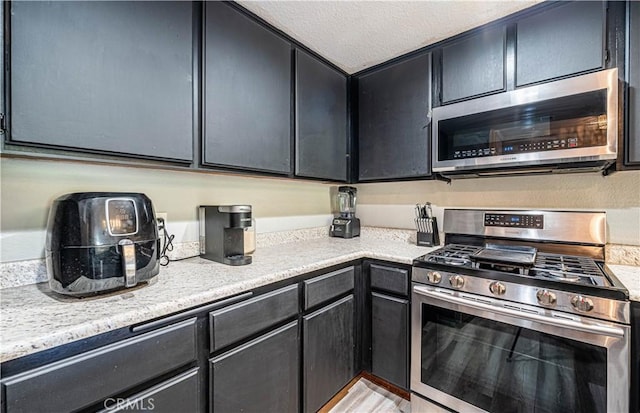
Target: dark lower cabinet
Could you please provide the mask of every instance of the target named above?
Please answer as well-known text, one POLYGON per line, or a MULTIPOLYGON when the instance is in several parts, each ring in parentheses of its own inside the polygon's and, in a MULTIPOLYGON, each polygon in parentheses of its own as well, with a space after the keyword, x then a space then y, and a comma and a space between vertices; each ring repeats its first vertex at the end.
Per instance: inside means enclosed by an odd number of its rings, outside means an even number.
POLYGON ((192 37, 193 7, 191 2, 171 1, 146 2, 116 1, 63 2, 55 1, 11 2, 10 65, 10 141, 14 143, 95 152, 105 152, 191 162, 193 157, 193 41, 192 37))
POLYGON ((204 1, 204 86, 203 95, 204 105, 203 164, 284 174, 291 173, 291 44, 226 3, 204 1))
POLYGON ((215 413, 248 412, 264 413, 269 412, 296 412, 299 407, 299 355, 298 322, 295 321, 264 335, 241 346, 214 358, 210 362, 211 411, 215 413))
POLYGON ((630 383, 630 413, 640 413, 640 391, 637 390, 640 389, 640 302, 636 301, 631 301, 631 350, 630 383))
POLYGON ((628 65, 627 69, 628 83, 628 96, 627 105, 628 124, 626 140, 626 164, 640 167, 640 2, 634 1, 628 3, 628 26, 627 30, 628 42, 628 65))
MULTIPOLYGON (((26 413, 76 411, 99 403, 102 409, 120 399, 120 395, 155 378, 168 374, 194 362, 197 356, 196 317, 160 329, 89 351, 11 376, 2 378, 3 407, 7 413, 26 413)), ((198 403, 198 392, 195 388, 196 399, 192 402, 198 403)), ((158 402, 157 409, 165 408, 158 402)))
POLYGON ((355 351, 354 322, 355 313, 354 296, 350 295, 303 317, 303 362, 302 366, 303 374, 303 412, 308 413, 315 412, 327 402, 355 376, 355 351))
POLYGON ((131 397, 126 398, 109 398, 104 403, 105 408, 98 413, 125 412, 146 412, 150 411, 162 413, 166 413, 185 412, 190 413, 200 412, 203 410, 200 404, 199 383, 199 368, 194 368, 187 371, 131 397))
POLYGON ((377 376, 403 389, 408 390, 409 368, 409 319, 410 309, 408 300, 385 295, 373 292, 371 297, 372 339, 372 373, 377 376))
POLYGON ((358 145, 359 181, 383 180, 397 178, 413 178, 431 176, 430 131, 431 88, 431 54, 423 54, 358 77, 358 145))
POLYGON ((517 22, 516 35, 516 87, 603 68, 604 62, 606 18, 606 9, 603 1, 577 1, 575 2, 561 2, 559 6, 550 8, 549 10, 526 17, 517 22))

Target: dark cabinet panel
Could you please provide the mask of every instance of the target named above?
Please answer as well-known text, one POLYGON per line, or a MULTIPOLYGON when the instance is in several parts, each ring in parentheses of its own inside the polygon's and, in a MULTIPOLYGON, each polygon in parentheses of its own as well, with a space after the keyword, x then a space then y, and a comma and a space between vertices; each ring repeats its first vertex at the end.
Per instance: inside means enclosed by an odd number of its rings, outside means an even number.
POLYGON ((105 409, 101 410, 100 413, 121 412, 137 412, 141 413, 150 411, 162 413, 186 412, 193 413, 202 412, 204 408, 200 404, 198 368, 194 368, 190 370, 152 387, 132 397, 126 399, 118 398, 113 398, 104 403, 105 409))
POLYGON ((430 136, 429 119, 431 87, 431 54, 424 54, 362 76, 358 80, 358 113, 359 177, 359 181, 430 176, 431 171, 430 166, 430 136))
POLYGON ((626 139, 627 149, 627 162, 630 164, 640 165, 640 2, 632 1, 628 4, 629 10, 629 20, 628 37, 629 37, 628 62, 628 135, 626 139))
POLYGON ((372 373, 377 376, 404 389, 408 389, 409 353, 409 326, 408 322, 409 312, 409 301, 405 299, 400 299, 372 292, 372 373))
POLYGON ((195 360, 197 352, 196 331, 196 319, 194 318, 164 328, 94 350, 10 377, 2 379, 2 383, 7 413, 30 412, 74 411, 86 407, 103 399, 117 394, 153 378, 169 372, 195 360))
POLYGON ((444 103, 505 90, 505 62, 506 30, 505 26, 481 31, 483 32, 442 48, 442 99, 444 103))
POLYGON ((191 2, 15 2, 11 3, 11 113, 11 141, 95 151, 107 151, 141 156, 191 161, 193 148, 192 7, 191 2))
POLYGON ((605 12, 603 3, 598 1, 578 1, 568 3, 525 18, 517 22, 516 45, 516 85, 520 86, 596 69, 603 67, 605 12))
POLYGON ((298 288, 296 284, 257 297, 210 313, 211 351, 216 351, 228 345, 266 329, 295 316, 298 312, 298 288))
POLYGON ((287 174, 291 172, 291 144, 290 140, 291 118, 291 47, 289 43, 233 8, 221 2, 205 2, 204 40, 204 125, 203 160, 205 164, 218 165, 287 174))
POLYGON ((370 264, 370 280, 371 288, 407 296, 409 292, 409 281, 408 270, 399 268, 395 268, 376 264, 370 264))
POLYGON ((343 181, 347 180, 347 80, 345 75, 331 68, 312 56, 300 50, 296 50, 296 146, 295 173, 299 176, 329 179, 343 181))
POLYGON ((327 402, 344 386, 355 376, 354 319, 354 296, 350 295, 303 318, 303 387, 304 391, 303 400, 303 412, 308 413, 315 412, 327 402))
POLYGON ((295 321, 211 360, 210 378, 212 395, 211 404, 213 413, 242 412, 296 412, 299 407, 299 371, 298 322, 295 321))
POLYGON ((305 299, 304 306, 305 310, 334 298, 349 291, 353 290, 354 286, 354 276, 355 270, 352 265, 351 267, 346 268, 331 272, 327 274, 307 280, 303 282, 304 288, 304 295, 305 299))

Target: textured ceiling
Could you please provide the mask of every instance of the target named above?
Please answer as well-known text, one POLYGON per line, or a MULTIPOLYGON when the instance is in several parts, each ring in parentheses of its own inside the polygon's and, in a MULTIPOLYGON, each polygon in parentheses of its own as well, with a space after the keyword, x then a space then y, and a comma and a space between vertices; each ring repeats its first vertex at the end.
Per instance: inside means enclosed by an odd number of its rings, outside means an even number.
POLYGON ((476 0, 472 1, 453 1, 449 0, 427 1, 248 1, 240 0, 239 4, 327 59, 348 73, 353 73, 497 19, 533 5, 541 0, 495 1, 476 0))

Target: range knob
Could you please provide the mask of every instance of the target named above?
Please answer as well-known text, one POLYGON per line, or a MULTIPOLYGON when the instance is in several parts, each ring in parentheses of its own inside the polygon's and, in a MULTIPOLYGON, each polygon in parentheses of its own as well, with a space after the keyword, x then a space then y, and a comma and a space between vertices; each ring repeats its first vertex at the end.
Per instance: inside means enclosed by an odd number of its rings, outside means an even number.
POLYGON ((432 283, 437 284, 441 282, 442 276, 439 272, 435 271, 429 271, 427 274, 428 281, 432 283))
POLYGON ((499 282, 492 282, 489 286, 489 290, 495 295, 501 295, 505 294, 506 290, 506 286, 503 284, 499 282))
POLYGON ((550 306, 555 305, 555 304, 557 300, 556 294, 550 291, 546 290, 539 290, 536 294, 537 299, 540 304, 543 305, 550 306))
POLYGON ((571 303, 574 308, 579 311, 584 312, 588 312, 592 310, 594 306, 593 302, 590 298, 579 295, 577 295, 572 298, 571 303))
POLYGON ((458 275, 454 275, 449 278, 449 281, 451 285, 451 286, 458 289, 463 287, 464 283, 464 279, 462 276, 458 275))

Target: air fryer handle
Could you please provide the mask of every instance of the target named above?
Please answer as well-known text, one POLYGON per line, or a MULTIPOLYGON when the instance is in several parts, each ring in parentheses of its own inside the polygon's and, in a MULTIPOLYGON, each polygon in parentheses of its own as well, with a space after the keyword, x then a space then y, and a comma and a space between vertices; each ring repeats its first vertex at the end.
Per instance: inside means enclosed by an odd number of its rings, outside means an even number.
POLYGON ((125 278, 125 287, 132 287, 136 285, 136 263, 135 244, 131 240, 127 239, 123 239, 118 243, 120 247, 121 251, 122 261, 122 270, 124 274, 125 278))

